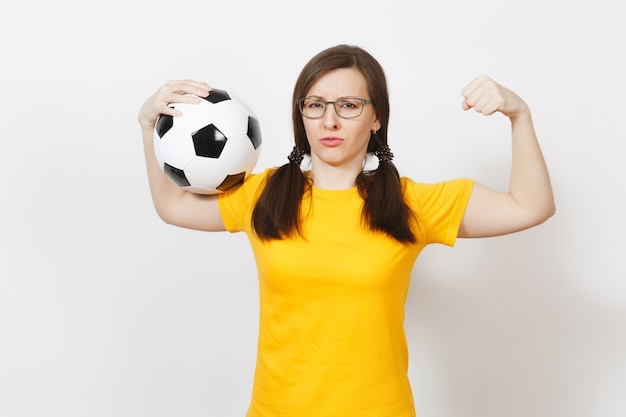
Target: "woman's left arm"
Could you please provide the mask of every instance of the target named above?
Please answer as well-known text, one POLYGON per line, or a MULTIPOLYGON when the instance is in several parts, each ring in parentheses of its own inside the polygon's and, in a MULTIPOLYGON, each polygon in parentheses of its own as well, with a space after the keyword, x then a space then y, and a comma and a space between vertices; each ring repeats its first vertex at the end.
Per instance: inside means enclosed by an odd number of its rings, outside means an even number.
POLYGON ((464 97, 463 106, 464 110, 472 109, 485 115, 492 115, 498 111, 510 119, 512 132, 512 162, 509 191, 505 192, 496 191, 476 181, 457 236, 466 238, 498 236, 530 228, 544 222, 554 214, 556 209, 548 170, 536 136, 529 107, 518 95, 485 76, 477 77, 461 91, 464 97))

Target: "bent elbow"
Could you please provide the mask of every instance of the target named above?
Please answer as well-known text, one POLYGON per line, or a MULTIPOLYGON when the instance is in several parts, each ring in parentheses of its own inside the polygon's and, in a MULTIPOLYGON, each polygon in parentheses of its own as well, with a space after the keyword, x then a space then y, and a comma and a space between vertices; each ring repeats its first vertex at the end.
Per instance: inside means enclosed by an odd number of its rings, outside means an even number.
POLYGON ((549 205, 548 203, 541 211, 537 212, 535 220, 535 225, 539 225, 545 223, 545 222, 556 214, 556 206, 554 202, 555 201, 551 201, 549 205))
POLYGON ((163 221, 165 224, 173 226, 177 226, 177 222, 176 217, 172 211, 173 210, 166 210, 166 209, 155 206, 156 211, 157 215, 161 221, 163 221))
POLYGON ((556 208, 556 204, 553 202, 552 202, 548 215, 546 219, 546 220, 555 215, 557 210, 556 208))
POLYGON ((173 225, 173 219, 165 213, 157 210, 157 214, 160 220, 164 222, 165 224, 169 225, 173 225))

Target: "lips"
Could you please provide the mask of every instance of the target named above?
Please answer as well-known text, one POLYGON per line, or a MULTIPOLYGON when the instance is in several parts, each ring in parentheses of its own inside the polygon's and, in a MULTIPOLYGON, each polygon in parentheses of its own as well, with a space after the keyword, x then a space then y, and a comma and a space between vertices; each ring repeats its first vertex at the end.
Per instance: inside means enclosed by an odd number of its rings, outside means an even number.
POLYGON ((321 144, 328 147, 335 147, 340 145, 343 141, 343 139, 338 137, 325 137, 321 139, 320 140, 321 144))

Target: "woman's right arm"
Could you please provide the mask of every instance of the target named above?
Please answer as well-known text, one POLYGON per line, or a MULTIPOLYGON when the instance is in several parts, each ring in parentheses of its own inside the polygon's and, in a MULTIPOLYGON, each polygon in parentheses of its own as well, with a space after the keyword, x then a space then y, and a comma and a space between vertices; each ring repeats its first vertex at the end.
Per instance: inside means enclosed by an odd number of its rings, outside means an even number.
POLYGON ((142 105, 138 115, 138 121, 141 127, 147 171, 150 189, 154 206, 160 218, 168 224, 191 229, 206 231, 226 231, 225 227, 220 214, 216 195, 204 195, 185 191, 170 180, 159 167, 154 153, 153 142, 153 131, 158 117, 163 114, 179 117, 181 112, 170 107, 170 103, 198 103, 199 99, 188 94, 204 97, 208 95, 211 89, 206 83, 189 80, 169 81, 164 85, 142 105))

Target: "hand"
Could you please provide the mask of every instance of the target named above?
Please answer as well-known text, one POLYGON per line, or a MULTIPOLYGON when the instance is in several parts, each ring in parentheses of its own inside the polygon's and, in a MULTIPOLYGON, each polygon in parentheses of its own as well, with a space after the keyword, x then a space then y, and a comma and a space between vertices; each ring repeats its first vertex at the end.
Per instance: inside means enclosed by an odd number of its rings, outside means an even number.
POLYGON ((496 112, 500 112, 509 118, 513 118, 528 112, 528 105, 518 96, 512 91, 500 85, 490 78, 486 76, 480 76, 467 85, 462 91, 464 99, 462 104, 464 110, 474 109, 475 111, 484 115, 491 115, 496 112))
POLYGON ((155 94, 148 98, 141 108, 138 115, 138 121, 142 128, 153 129, 158 117, 162 114, 178 117, 182 115, 180 111, 168 106, 173 103, 185 103, 196 104, 200 102, 198 98, 193 96, 207 97, 212 88, 206 83, 190 80, 179 80, 177 81, 169 81, 157 90, 155 94))

